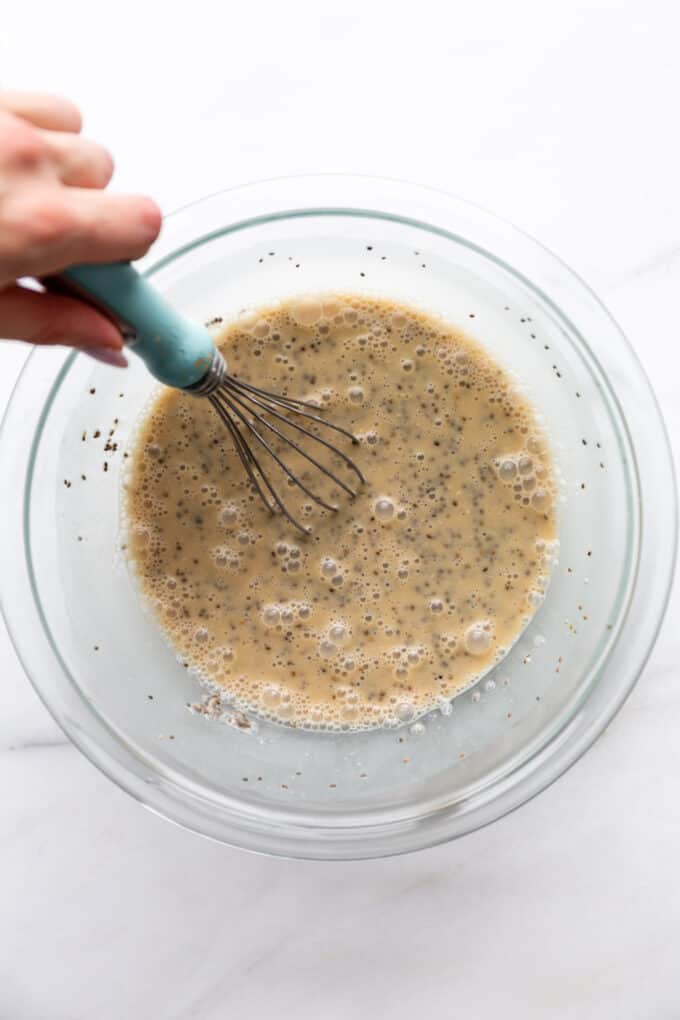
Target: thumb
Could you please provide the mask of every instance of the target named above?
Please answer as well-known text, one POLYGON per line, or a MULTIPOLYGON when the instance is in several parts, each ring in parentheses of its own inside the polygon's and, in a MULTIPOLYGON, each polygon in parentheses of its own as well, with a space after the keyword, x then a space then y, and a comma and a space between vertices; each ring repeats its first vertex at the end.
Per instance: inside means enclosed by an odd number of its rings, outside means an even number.
POLYGON ((37 345, 51 345, 62 344, 80 349, 99 360, 122 367, 128 363, 122 351, 123 342, 119 330, 107 317, 85 303, 69 297, 44 293, 14 285, 0 291, 0 338, 24 340, 37 345))

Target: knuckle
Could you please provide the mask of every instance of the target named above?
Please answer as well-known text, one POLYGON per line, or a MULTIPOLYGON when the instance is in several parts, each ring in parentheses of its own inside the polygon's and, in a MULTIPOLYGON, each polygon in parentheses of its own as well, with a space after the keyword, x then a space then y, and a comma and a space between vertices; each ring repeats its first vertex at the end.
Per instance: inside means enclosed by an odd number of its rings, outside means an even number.
POLYGON ((40 249, 52 246, 63 241, 74 232, 76 226, 74 218, 70 211, 55 197, 45 197, 33 198, 26 211, 26 226, 29 243, 34 247, 40 249))
POLYGON ((95 168, 95 174, 97 179, 100 184, 105 185, 110 181, 114 171, 114 161, 110 152, 104 147, 96 143, 92 143, 91 158, 93 164, 95 168))
POLYGON ((2 138, 2 148, 10 164, 17 169, 30 170, 35 168, 42 163, 46 155, 46 147, 39 132, 20 119, 12 116, 3 116, 1 128, 2 138))
POLYGON ((80 139, 67 142, 61 141, 62 148, 57 154, 57 161, 60 167, 62 178, 68 184, 102 188, 110 181, 114 169, 112 157, 106 149, 97 143, 80 139))
POLYGON ((63 120, 65 129, 77 134, 81 131, 83 120, 81 112, 77 106, 70 100, 63 97, 59 97, 59 101, 61 108, 61 113, 63 120))

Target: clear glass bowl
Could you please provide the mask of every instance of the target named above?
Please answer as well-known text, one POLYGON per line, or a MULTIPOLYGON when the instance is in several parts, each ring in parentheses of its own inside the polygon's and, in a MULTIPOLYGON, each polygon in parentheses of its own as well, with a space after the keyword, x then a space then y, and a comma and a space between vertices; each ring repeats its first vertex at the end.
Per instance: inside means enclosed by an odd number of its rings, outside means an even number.
POLYGON ((561 553, 546 600, 515 647, 481 683, 455 700, 451 713, 427 716, 423 735, 402 730, 347 734, 312 733, 261 722, 256 732, 245 732, 186 711, 200 693, 142 611, 120 551, 120 481, 124 455, 137 420, 156 385, 133 355, 128 372, 115 371, 62 349, 42 350, 29 357, 5 417, 1 444, 4 613, 23 665, 44 702, 73 742, 114 781, 153 810, 205 835, 253 850, 306 858, 364 858, 410 851, 462 835, 505 814, 545 787, 577 759, 604 728, 630 691, 651 649, 663 616, 673 572, 676 540, 676 501, 671 458, 660 412, 640 366, 620 331, 593 293, 553 255, 508 224, 447 195, 393 181, 327 176, 265 182, 211 196, 171 216, 144 267, 156 286, 183 311, 202 321, 296 293, 324 289, 364 290, 408 300, 462 325, 515 373, 546 421, 562 478, 561 553))

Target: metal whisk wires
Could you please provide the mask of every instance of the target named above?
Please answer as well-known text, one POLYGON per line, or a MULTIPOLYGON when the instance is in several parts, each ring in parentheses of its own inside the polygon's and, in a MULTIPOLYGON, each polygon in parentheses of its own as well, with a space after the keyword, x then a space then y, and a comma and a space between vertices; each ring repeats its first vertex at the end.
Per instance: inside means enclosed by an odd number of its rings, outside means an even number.
POLYGON ((351 432, 322 418, 315 405, 260 389, 225 373, 218 386, 206 395, 229 432, 240 460, 250 480, 264 503, 271 512, 279 511, 298 529, 306 534, 310 531, 291 514, 262 466, 261 459, 264 454, 270 456, 291 482, 318 505, 333 512, 339 507, 326 501, 311 489, 295 471, 291 469, 273 445, 278 439, 283 441, 351 497, 356 496, 356 490, 304 448, 293 436, 286 434, 281 426, 288 428, 324 448, 342 461, 353 472, 360 483, 366 483, 363 474, 351 458, 309 426, 327 429, 347 438, 355 445, 359 442, 351 432))

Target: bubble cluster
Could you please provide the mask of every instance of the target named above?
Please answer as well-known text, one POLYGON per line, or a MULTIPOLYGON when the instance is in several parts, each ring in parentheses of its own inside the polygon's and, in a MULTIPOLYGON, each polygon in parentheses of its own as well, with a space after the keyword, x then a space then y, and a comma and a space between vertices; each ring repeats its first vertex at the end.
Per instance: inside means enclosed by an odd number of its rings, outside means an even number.
MULTIPOLYGON (((346 294, 305 295, 270 308, 245 310, 217 338, 232 371, 266 389, 308 400, 359 440, 352 454, 369 481, 352 501, 291 449, 275 446, 307 486, 341 509, 329 512, 272 470, 272 481, 311 533, 301 537, 281 515, 268 515, 248 482, 223 426, 208 403, 167 389, 151 404, 138 431, 125 492, 129 552, 145 598, 172 647, 194 675, 218 686, 236 709, 302 727, 340 731, 409 724, 415 734, 419 716, 434 707, 448 715, 452 698, 499 660, 543 600, 559 548, 556 538, 556 488, 548 443, 527 401, 500 366, 462 332, 422 312, 386 300, 346 294)), ((346 467, 316 447, 315 454, 344 479, 346 467)))

